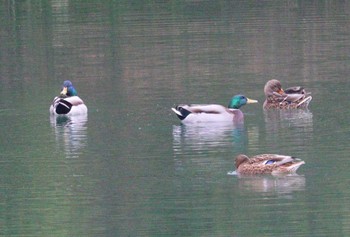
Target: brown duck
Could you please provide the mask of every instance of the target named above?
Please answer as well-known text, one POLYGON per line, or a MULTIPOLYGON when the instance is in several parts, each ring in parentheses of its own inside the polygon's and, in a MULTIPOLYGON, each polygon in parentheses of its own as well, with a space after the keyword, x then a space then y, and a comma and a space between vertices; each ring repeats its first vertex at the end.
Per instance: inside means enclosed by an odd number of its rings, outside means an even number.
POLYGON ((311 93, 306 91, 304 88, 299 86, 288 88, 283 91, 280 81, 275 79, 271 79, 265 84, 264 91, 266 99, 263 105, 264 110, 265 109, 307 109, 310 102, 312 100, 311 93))
POLYGON ((299 167, 305 163, 305 162, 297 158, 290 156, 274 154, 262 154, 253 156, 249 158, 249 157, 243 154, 240 154, 236 157, 235 162, 236 170, 237 174, 242 174, 240 175, 249 174, 271 174, 275 175, 278 174, 282 174, 295 173, 299 167))

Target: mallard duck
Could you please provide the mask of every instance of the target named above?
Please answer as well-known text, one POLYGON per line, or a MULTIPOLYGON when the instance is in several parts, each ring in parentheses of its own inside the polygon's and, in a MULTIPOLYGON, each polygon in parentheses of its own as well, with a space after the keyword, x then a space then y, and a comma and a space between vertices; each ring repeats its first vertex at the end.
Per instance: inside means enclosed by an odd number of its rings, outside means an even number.
POLYGON ((50 107, 50 113, 54 115, 82 115, 87 114, 87 108, 83 101, 78 95, 76 90, 73 86, 71 82, 71 81, 66 80, 63 84, 63 88, 59 96, 55 97, 50 107))
POLYGON ((295 173, 299 167, 305 163, 305 162, 297 158, 290 156, 274 154, 262 154, 253 156, 249 158, 249 157, 243 154, 241 154, 236 157, 235 162, 236 170, 237 174, 278 174, 295 173))
POLYGON ((242 95, 235 95, 231 100, 227 108, 221 105, 215 104, 201 104, 183 105, 179 105, 172 109, 181 121, 183 123, 189 123, 212 122, 243 122, 244 116, 240 109, 243 105, 253 103, 257 103, 257 100, 250 99, 242 95))
POLYGON ((304 109, 308 108, 308 106, 312 98, 310 95, 312 93, 306 91, 304 88, 299 86, 288 88, 283 91, 280 81, 275 79, 271 79, 265 84, 264 91, 266 98, 265 103, 264 101, 263 108, 266 109, 304 109))

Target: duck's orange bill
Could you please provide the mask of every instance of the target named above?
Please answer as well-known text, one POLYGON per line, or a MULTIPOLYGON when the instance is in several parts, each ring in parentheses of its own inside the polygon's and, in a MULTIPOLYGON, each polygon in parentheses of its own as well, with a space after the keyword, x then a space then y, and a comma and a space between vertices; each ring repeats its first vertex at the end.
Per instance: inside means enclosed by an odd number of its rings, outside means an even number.
POLYGON ((282 95, 285 94, 284 90, 282 88, 277 92, 282 95))

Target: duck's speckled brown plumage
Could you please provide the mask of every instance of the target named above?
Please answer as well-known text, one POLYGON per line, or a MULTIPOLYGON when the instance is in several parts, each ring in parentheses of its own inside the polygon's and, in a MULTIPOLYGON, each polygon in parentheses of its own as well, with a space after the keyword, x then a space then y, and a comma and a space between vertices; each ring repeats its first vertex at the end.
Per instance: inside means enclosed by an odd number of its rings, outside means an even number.
POLYGON ((250 158, 243 154, 237 156, 235 161, 236 171, 239 174, 272 174, 291 173, 295 173, 298 168, 306 162, 296 158, 289 156, 274 154, 262 154, 254 156, 250 158))
POLYGON ((309 92, 308 92, 303 88, 299 86, 295 87, 288 88, 283 90, 280 82, 276 79, 272 79, 265 84, 264 91, 266 99, 263 105, 263 109, 306 109, 312 99, 309 92))

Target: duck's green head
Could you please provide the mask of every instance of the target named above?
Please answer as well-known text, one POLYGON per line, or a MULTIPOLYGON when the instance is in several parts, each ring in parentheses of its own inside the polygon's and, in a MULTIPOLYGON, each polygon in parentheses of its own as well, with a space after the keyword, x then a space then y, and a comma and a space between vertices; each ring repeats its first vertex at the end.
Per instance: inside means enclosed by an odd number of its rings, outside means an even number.
POLYGON ((246 97, 243 95, 236 95, 234 96, 233 96, 228 106, 228 108, 234 109, 238 109, 244 105, 247 104, 254 103, 258 103, 258 101, 256 100, 250 99, 246 97))
POLYGON ((71 81, 67 80, 65 81, 64 81, 62 90, 60 94, 62 95, 60 96, 77 96, 77 92, 73 86, 71 81))

